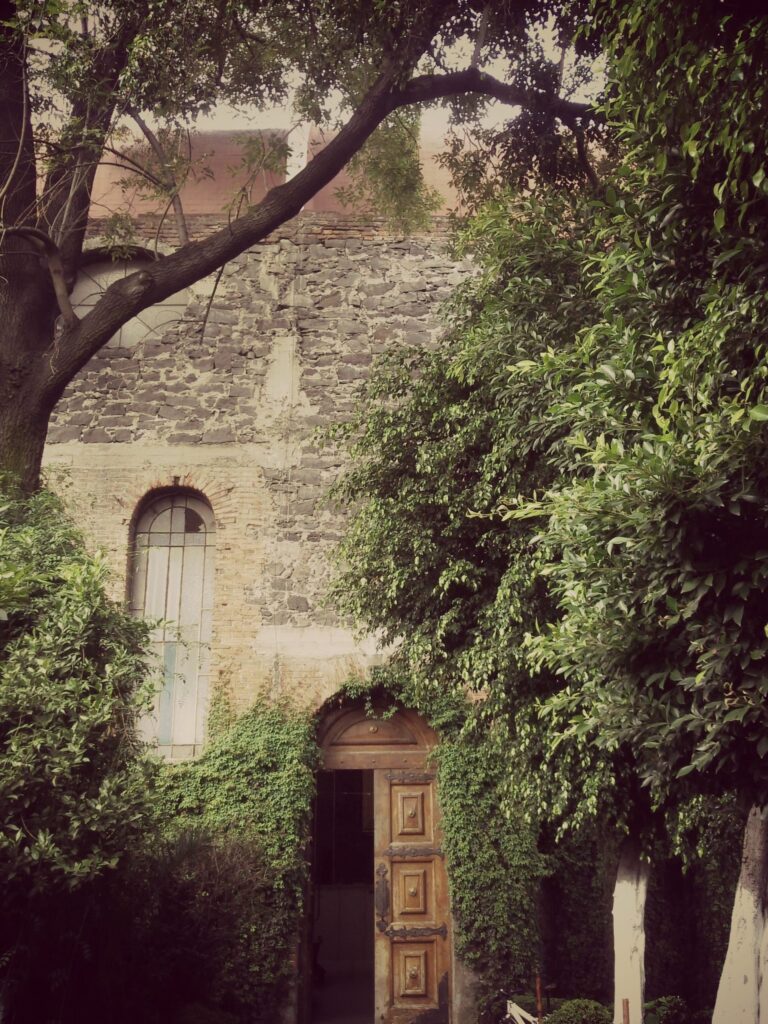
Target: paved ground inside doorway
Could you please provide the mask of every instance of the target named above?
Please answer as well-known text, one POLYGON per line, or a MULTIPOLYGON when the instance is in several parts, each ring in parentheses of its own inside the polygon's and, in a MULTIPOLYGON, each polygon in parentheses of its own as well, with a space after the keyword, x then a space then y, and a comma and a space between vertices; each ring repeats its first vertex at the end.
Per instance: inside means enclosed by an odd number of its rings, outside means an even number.
POLYGON ((371 983, 367 978, 329 975, 322 987, 315 991, 313 999, 312 1024, 372 1024, 374 1012, 371 983))

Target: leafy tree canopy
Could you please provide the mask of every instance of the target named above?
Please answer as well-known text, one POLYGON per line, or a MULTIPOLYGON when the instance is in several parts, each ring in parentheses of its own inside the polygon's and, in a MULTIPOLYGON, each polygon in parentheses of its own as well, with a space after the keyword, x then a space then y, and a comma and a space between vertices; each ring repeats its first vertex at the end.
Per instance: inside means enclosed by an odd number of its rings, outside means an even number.
POLYGON ((612 21, 610 117, 618 122, 627 153, 603 200, 593 206, 598 250, 586 270, 601 313, 568 351, 557 351, 516 372, 551 390, 550 411, 564 423, 569 401, 579 406, 569 428, 570 480, 554 490, 541 510, 549 514, 544 542, 549 574, 563 616, 534 646, 541 660, 573 680, 574 689, 558 698, 601 745, 631 744, 657 801, 684 790, 683 779, 698 789, 735 789, 761 804, 768 794, 766 723, 766 483, 763 458, 768 407, 765 390, 766 254, 762 226, 768 200, 760 132, 768 99, 768 19, 726 16, 716 5, 682 11, 679 4, 660 0, 612 21))
MULTIPOLYGON (((419 174, 413 124, 424 104, 455 102, 455 118, 470 125, 491 100, 529 112, 527 135, 557 135, 556 152, 575 153, 578 161, 550 161, 553 176, 567 163, 582 179, 592 172, 586 145, 603 131, 592 107, 573 98, 562 60, 542 47, 543 33, 567 49, 585 15, 584 0, 530 0, 516 5, 456 0, 353 4, 332 0, 301 3, 191 0, 183 6, 163 0, 93 4, 70 0, 4 2, 0 6, 0 181, 3 199, 0 226, 0 304, 6 329, 0 332, 0 463, 31 487, 35 486, 48 416, 69 380, 123 323, 144 309, 216 270, 292 217, 351 160, 368 183, 355 186, 393 212, 393 184, 411 221, 434 202, 419 174), (296 115, 337 129, 332 139, 298 174, 254 204, 245 190, 227 226, 203 240, 185 243, 176 253, 145 262, 128 279, 116 283, 82 320, 73 311, 69 296, 80 267, 94 255, 85 251, 94 175, 99 159, 120 147, 120 126, 129 115, 139 124, 154 155, 148 176, 178 214, 181 171, 162 143, 221 100, 263 107, 290 94, 295 96, 296 115)), ((509 173, 524 177, 536 168, 536 142, 531 147, 507 146, 509 173)), ((576 48, 587 63, 596 43, 587 33, 576 48)), ((285 146, 265 153, 257 159, 278 160, 285 146)))
POLYGON ((622 802, 647 810, 694 792, 737 788, 752 798, 765 792, 765 678, 763 433, 768 416, 759 325, 765 321, 764 173, 758 136, 765 117, 766 21, 741 5, 598 5, 607 44, 610 100, 604 111, 620 143, 619 162, 599 194, 583 199, 514 200, 481 213, 471 237, 483 274, 464 291, 447 349, 406 362, 371 385, 373 402, 352 428, 354 463, 341 492, 349 504, 361 503, 343 551, 348 560, 339 589, 343 607, 400 643, 397 653, 430 686, 471 682, 516 714, 500 745, 567 765, 553 806, 566 813, 576 797, 599 804, 617 781, 622 802), (577 777, 594 780, 591 794, 568 785, 577 777), (474 518, 499 509, 507 524, 474 518))

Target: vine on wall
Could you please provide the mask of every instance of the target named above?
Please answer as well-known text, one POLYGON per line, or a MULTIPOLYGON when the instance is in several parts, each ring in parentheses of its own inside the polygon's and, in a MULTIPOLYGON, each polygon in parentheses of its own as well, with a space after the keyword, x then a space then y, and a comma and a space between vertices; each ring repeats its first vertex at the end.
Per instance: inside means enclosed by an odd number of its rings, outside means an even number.
POLYGON ((498 756, 493 737, 484 731, 471 729, 471 706, 462 693, 441 688, 412 687, 407 676, 389 666, 375 669, 370 679, 351 678, 341 689, 333 703, 361 701, 370 713, 387 714, 402 706, 419 712, 441 739, 432 756, 436 771, 453 920, 455 949, 460 958, 477 972, 481 1006, 490 1006, 497 997, 499 988, 528 987, 541 961, 538 902, 540 880, 550 871, 550 860, 537 849, 538 827, 522 819, 516 820, 505 813, 506 762, 498 756))

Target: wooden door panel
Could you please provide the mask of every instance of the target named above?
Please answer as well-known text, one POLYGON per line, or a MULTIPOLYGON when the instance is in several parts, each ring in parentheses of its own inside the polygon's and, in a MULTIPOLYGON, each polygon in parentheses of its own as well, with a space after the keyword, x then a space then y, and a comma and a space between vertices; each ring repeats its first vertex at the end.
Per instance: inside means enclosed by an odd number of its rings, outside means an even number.
POLYGON ((447 880, 440 843, 441 835, 438 821, 434 776, 424 771, 375 770, 374 775, 374 842, 377 886, 376 959, 376 1024, 449 1024, 450 947, 447 880))
POLYGON ((404 863, 393 863, 392 869, 393 885, 393 920, 398 920, 404 916, 410 919, 430 920, 434 912, 434 875, 432 862, 406 862, 404 863))
POLYGON ((400 785, 392 783, 391 788, 391 843, 404 842, 425 842, 432 843, 434 838, 434 810, 432 806, 432 784, 410 785, 400 785))
POLYGON ((417 1008, 420 1010, 437 1007, 438 1000, 434 943, 394 942, 393 947, 393 1002, 396 1007, 407 1009, 417 1008))

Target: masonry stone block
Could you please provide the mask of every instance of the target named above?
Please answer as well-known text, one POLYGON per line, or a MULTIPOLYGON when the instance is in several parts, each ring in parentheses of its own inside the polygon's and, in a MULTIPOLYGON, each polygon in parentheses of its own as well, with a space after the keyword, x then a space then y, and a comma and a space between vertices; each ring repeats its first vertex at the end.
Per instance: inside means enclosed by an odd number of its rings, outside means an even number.
POLYGON ((328 235, 330 221, 308 214, 234 261, 222 278, 202 337, 199 329, 207 303, 194 298, 179 317, 130 352, 109 348, 97 354, 63 396, 51 425, 46 463, 68 465, 74 507, 93 544, 106 550, 114 569, 114 594, 123 597, 129 546, 128 524, 138 503, 155 488, 185 486, 208 496, 217 522, 212 678, 214 689, 226 676, 241 707, 260 687, 270 687, 275 656, 279 657, 282 684, 310 703, 319 704, 355 664, 362 670, 376 645, 358 642, 323 603, 332 571, 330 557, 344 525, 325 497, 339 470, 340 453, 318 448, 315 431, 357 409, 357 392, 375 356, 403 336, 414 345, 429 345, 440 326, 437 304, 470 270, 445 256, 442 238, 396 239, 372 227, 362 238, 360 224, 328 235), (302 630, 316 630, 311 657, 295 654, 302 630))

